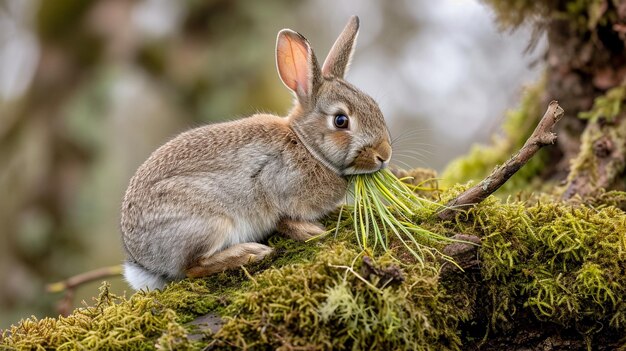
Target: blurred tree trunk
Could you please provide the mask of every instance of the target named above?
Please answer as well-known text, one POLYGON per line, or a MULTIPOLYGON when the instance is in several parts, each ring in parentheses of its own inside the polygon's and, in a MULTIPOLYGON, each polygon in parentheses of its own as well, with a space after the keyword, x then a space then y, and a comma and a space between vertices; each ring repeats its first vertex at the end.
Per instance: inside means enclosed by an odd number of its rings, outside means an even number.
POLYGON ((494 7, 504 26, 515 27, 524 22, 533 21, 538 34, 545 31, 549 44, 546 56, 547 63, 546 84, 543 105, 553 99, 557 99, 565 111, 566 117, 559 125, 559 139, 558 148, 553 148, 550 159, 546 164, 548 168, 543 174, 567 180, 563 196, 569 198, 576 195, 585 196, 595 195, 603 189, 622 188, 626 153, 626 125, 624 112, 626 65, 626 0, 579 1, 571 0, 517 1, 485 0, 494 7))
MULTIPOLYGON (((602 107, 602 100, 613 89, 624 90, 626 71, 626 0, 602 0, 588 3, 586 8, 575 9, 576 2, 570 1, 560 1, 553 5, 556 11, 565 12, 564 16, 554 16, 547 22, 547 30, 549 45, 547 56, 548 68, 547 74, 548 80, 546 98, 553 97, 558 98, 570 117, 561 126, 561 134, 566 136, 565 142, 559 144, 564 160, 571 163, 564 196, 568 198, 577 194, 582 196, 593 195, 601 189, 623 187, 622 177, 624 170, 626 139, 624 113, 617 110, 615 115, 606 115, 612 111, 598 111, 602 107), (579 118, 587 115, 586 120, 579 118)), ((622 106, 625 96, 622 91, 615 99, 615 104, 622 106)))

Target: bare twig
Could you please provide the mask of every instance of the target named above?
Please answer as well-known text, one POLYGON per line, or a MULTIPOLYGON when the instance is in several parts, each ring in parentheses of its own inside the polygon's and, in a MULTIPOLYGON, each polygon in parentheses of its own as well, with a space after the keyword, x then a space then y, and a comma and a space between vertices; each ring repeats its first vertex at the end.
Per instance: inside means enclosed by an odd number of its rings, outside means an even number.
POLYGON ((77 288, 82 285, 93 281, 110 277, 121 275, 122 271, 122 265, 114 265, 116 266, 103 267, 76 275, 62 281, 46 285, 46 292, 53 293, 64 292, 64 295, 57 305, 57 309, 59 313, 66 316, 70 314, 73 304, 73 299, 77 288))
POLYGON ((479 203, 498 189, 514 174, 524 165, 544 146, 552 144, 556 141, 557 137, 553 130, 556 123, 562 118, 564 111, 559 105, 557 101, 551 101, 547 110, 532 134, 521 149, 514 155, 503 165, 494 170, 490 175, 475 186, 467 190, 448 203, 445 209, 438 214, 438 217, 443 220, 449 220, 454 218, 456 209, 479 203))

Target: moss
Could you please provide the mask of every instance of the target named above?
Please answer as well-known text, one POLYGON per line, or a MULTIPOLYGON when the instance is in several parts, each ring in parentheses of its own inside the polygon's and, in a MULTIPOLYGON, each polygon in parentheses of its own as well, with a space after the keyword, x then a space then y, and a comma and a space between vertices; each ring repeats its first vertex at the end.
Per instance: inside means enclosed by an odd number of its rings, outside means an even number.
POLYGON ((150 349, 161 346, 183 350, 197 348, 198 344, 188 341, 185 337, 185 328, 180 322, 176 311, 162 302, 160 298, 161 294, 156 292, 148 293, 139 292, 128 299, 112 294, 106 282, 101 288, 100 294, 94 306, 78 309, 68 317, 38 319, 34 317, 24 320, 3 333, 1 347, 8 349, 24 350, 31 349, 43 350, 48 349, 66 350, 83 349, 95 350, 150 349))
POLYGON ((616 180, 621 183, 619 178, 626 166, 625 158, 626 152, 626 146, 623 142, 626 138, 626 117, 624 117, 624 105, 626 101, 626 86, 619 86, 608 91, 595 99, 593 107, 590 111, 580 113, 579 117, 591 121, 581 137, 580 153, 571 162, 571 170, 568 176, 568 187, 578 187, 577 192, 587 195, 596 195, 604 189, 612 188, 612 182, 616 180), (580 179, 584 180, 583 184, 571 184, 575 182, 581 183, 580 179))
MULTIPOLYGON (((180 349, 195 348, 220 349, 366 349, 463 350, 483 337, 488 340, 520 327, 520 323, 553 325, 568 331, 593 346, 605 341, 608 334, 616 347, 626 347, 626 304, 622 301, 626 291, 626 214, 614 205, 624 200, 624 193, 608 192, 591 204, 558 202, 545 195, 539 200, 503 201, 493 197, 459 215, 454 221, 442 222, 427 218, 416 218, 425 228, 446 235, 461 233, 482 237, 478 271, 440 275, 440 261, 428 261, 423 265, 412 262, 401 245, 389 245, 395 250, 387 254, 373 254, 371 263, 366 263, 350 230, 349 216, 341 220, 337 237, 330 236, 304 244, 275 236, 268 243, 278 249, 275 255, 257 264, 204 279, 186 280, 169 285, 164 291, 140 292, 128 298, 113 295, 105 284, 94 305, 76 310, 70 317, 25 319, 2 334, 0 349, 69 349, 77 347, 107 349, 180 349), (215 333, 194 330, 188 321, 210 313, 220 314, 225 324, 215 333), (189 334, 199 335, 201 339, 190 341, 189 334), (394 272, 390 279, 384 272, 394 272)), ((441 194, 442 203, 464 188, 457 186, 441 194)), ((334 215, 328 221, 336 224, 334 215)))
POLYGON ((597 122, 601 120, 605 123, 612 123, 623 110, 626 99, 626 87, 620 86, 609 90, 604 94, 595 99, 593 107, 590 111, 582 112, 579 115, 580 118, 589 120, 593 122, 597 122))
POLYGON ((550 7, 544 1, 522 0, 484 0, 484 2, 489 4, 494 10, 497 15, 499 20, 503 25, 508 26, 516 27, 528 20, 534 18, 539 14, 547 15, 549 12, 550 7))
POLYGON ((623 211, 611 206, 599 209, 585 206, 574 206, 557 203, 540 203, 530 206, 519 203, 500 204, 495 200, 468 211, 472 222, 460 223, 460 229, 483 236, 481 252, 484 283, 489 286, 494 301, 500 301, 493 309, 493 328, 506 328, 507 322, 515 318, 516 310, 529 309, 538 319, 581 330, 590 325, 596 328, 600 322, 605 326, 619 328, 623 332, 626 308, 617 297, 626 294, 624 271, 626 267, 626 216, 623 211))
MULTIPOLYGON (((468 155, 459 158, 450 162, 442 174, 441 181, 444 186, 449 186, 460 183, 465 183, 471 180, 477 181, 486 177, 496 167, 504 163, 515 152, 521 148, 527 139, 532 133, 539 120, 542 116, 544 107, 540 103, 545 83, 542 82, 526 90, 518 109, 508 112, 503 127, 503 135, 495 136, 491 145, 481 145, 473 146, 468 155)), ((529 184, 542 169, 548 157, 546 150, 541 150, 500 189, 498 193, 510 194, 522 189, 527 189, 529 184)))
MULTIPOLYGON (((76 348, 105 350, 134 349, 196 349, 205 344, 188 340, 187 335, 194 330, 186 324, 198 316, 211 312, 218 313, 231 302, 231 298, 236 290, 246 289, 249 284, 248 275, 242 270, 214 275, 206 279, 186 280, 170 285, 163 291, 139 292, 129 298, 110 293, 107 282, 102 285, 100 294, 93 306, 78 309, 69 317, 50 318, 38 319, 34 317, 24 320, 2 334, 0 349, 47 349, 72 350, 76 348)), ((270 239, 279 256, 272 263, 279 264, 283 261, 302 262, 312 257, 320 243, 305 245, 284 239, 280 240, 275 237, 270 239)), ((248 267, 252 273, 267 269, 272 261, 266 261, 248 267)))
MULTIPOLYGON (((320 253, 312 264, 301 264, 271 269, 255 277, 254 287, 250 291, 240 294, 227 311, 228 321, 215 336, 216 346, 223 347, 265 349, 300 347, 304 349, 393 349, 426 350, 436 345, 442 350, 460 348, 460 341, 456 329, 459 319, 467 316, 467 312, 451 304, 443 289, 438 288, 436 271, 422 268, 418 265, 403 267, 405 281, 397 286, 384 286, 376 277, 368 279, 361 275, 360 253, 346 244, 337 243, 320 253)), ((383 266, 393 264, 388 256, 378 258, 383 266)))
MULTIPOLYGON (((567 0, 563 1, 551 0, 536 1, 532 0, 483 0, 492 7, 497 15, 500 22, 503 26, 515 28, 525 22, 538 20, 544 18, 565 20, 578 27, 581 34, 588 30, 593 30, 599 26, 605 26, 609 20, 613 22, 618 18, 613 6, 607 6, 607 1, 597 0, 567 0)), ((615 7, 618 7, 617 2, 613 1, 615 7)))
POLYGON ((622 209, 622 210, 626 210, 626 192, 622 191, 601 191, 596 197, 592 199, 591 204, 597 207, 611 206, 622 209))

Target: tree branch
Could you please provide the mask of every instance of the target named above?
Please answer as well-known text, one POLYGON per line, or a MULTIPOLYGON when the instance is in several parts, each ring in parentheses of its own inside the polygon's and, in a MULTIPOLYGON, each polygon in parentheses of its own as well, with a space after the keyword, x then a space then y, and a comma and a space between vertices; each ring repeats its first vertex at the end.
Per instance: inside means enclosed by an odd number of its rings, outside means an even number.
POLYGON ((438 214, 438 217, 443 220, 449 220, 454 218, 458 208, 467 206, 479 203, 498 189, 514 174, 524 165, 544 146, 555 143, 557 137, 553 130, 556 123, 562 118, 564 111, 559 105, 557 101, 551 101, 544 115, 535 129, 522 148, 503 165, 494 170, 490 175, 475 186, 467 190, 448 203, 445 209, 438 214))
POLYGON ((97 280, 120 275, 122 272, 122 265, 114 265, 116 266, 103 267, 76 275, 59 282, 53 283, 46 285, 46 292, 53 293, 64 292, 64 295, 57 305, 57 309, 59 313, 65 316, 69 315, 72 309, 75 292, 76 288, 84 284, 97 280))

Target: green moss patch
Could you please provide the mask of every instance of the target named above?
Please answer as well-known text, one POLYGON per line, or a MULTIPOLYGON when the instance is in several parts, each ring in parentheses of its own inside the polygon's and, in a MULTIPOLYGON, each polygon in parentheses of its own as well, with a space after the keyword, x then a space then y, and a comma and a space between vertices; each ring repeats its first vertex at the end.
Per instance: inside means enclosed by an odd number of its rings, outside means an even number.
POLYGON ((602 123, 610 123, 615 122, 615 120, 623 110, 626 99, 626 86, 621 86, 608 90, 605 94, 600 96, 595 99, 593 107, 590 111, 582 112, 579 115, 580 118, 585 119, 595 122, 599 122, 603 119, 602 123))
POLYGON ((193 349, 199 346, 185 339, 186 331, 180 322, 180 318, 174 308, 160 298, 164 295, 157 293, 138 293, 128 299, 111 294, 106 283, 101 288, 100 294, 94 306, 78 309, 68 317, 38 319, 34 317, 24 320, 3 333, 0 347, 4 349, 27 350, 69 350, 82 349, 91 350, 148 349, 162 348, 169 349, 193 349))
MULTIPOLYGON (((364 274, 361 253, 348 245, 338 242, 321 252, 312 263, 292 265, 268 270, 255 277, 252 289, 239 295, 226 311, 227 322, 215 336, 214 345, 221 347, 247 348, 256 349, 301 348, 309 350, 322 349, 395 349, 426 350, 437 344, 439 349, 459 349, 460 339, 456 331, 459 319, 467 316, 467 312, 449 303, 445 290, 438 287, 436 271, 423 268, 419 265, 401 267, 403 283, 388 281, 378 275, 364 274)), ((378 264, 384 267, 396 264, 387 256, 383 256, 378 264)))
POLYGON ((537 319, 556 323, 566 327, 574 327, 586 334, 593 334, 593 328, 617 328, 624 331, 626 307, 619 296, 626 296, 626 217, 623 211, 611 206, 600 208, 549 203, 539 203, 532 206, 516 203, 503 205, 492 201, 470 211, 471 222, 459 223, 466 233, 476 232, 484 237, 481 250, 482 274, 484 281, 492 290, 494 301, 500 301, 493 308, 492 327, 506 326, 506 321, 515 318, 515 311, 529 308, 537 319))

